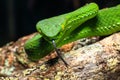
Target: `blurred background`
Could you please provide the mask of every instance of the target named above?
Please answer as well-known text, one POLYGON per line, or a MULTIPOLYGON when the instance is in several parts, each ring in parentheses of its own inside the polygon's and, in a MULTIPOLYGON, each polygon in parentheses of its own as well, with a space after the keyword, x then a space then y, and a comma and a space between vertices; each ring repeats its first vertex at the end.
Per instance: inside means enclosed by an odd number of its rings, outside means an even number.
POLYGON ((116 4, 120 4, 120 0, 0 0, 0 46, 4 45, 5 44, 10 41, 15 41, 19 38, 26 35, 30 34, 36 31, 36 23, 40 20, 51 17, 65 13, 72 11, 86 4, 86 3, 95 2, 101 7, 99 8, 103 8, 118 5, 116 4))

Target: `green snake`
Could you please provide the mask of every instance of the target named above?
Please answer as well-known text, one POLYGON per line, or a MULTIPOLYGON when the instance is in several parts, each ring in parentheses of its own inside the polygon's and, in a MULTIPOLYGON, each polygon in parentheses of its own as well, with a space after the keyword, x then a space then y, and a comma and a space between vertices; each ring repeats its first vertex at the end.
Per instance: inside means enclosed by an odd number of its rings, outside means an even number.
POLYGON ((50 53, 54 48, 52 44, 52 40, 54 39, 56 43, 57 47, 61 47, 63 45, 77 40, 83 38, 95 36, 104 36, 109 35, 118 31, 120 31, 120 5, 118 5, 114 7, 109 8, 105 8, 100 10, 99 9, 98 5, 95 3, 89 3, 91 4, 86 4, 86 5, 72 12, 71 12, 57 16, 50 18, 42 20, 37 23, 36 27, 38 31, 38 34, 37 34, 33 37, 27 41, 26 42, 24 46, 25 50, 28 55, 28 58, 33 61, 36 61, 50 53))

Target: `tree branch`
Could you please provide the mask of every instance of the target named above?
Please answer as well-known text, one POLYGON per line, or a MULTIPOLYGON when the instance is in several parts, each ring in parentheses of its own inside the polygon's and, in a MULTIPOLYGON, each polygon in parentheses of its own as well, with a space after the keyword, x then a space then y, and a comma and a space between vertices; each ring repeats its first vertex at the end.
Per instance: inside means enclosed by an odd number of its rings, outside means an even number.
MULTIPOLYGON (((25 41, 34 35, 34 34, 22 38, 15 42, 8 44, 1 48, 0 49, 0 59, 1 63, 0 64, 0 68, 1 80, 9 78, 11 80, 19 79, 20 80, 44 80, 42 79, 50 80, 48 79, 57 80, 99 80, 97 79, 104 80, 120 80, 120 37, 120 33, 116 33, 112 35, 108 37, 107 37, 100 41, 93 44, 88 45, 77 49, 73 49, 70 51, 66 52, 62 51, 64 52, 63 57, 67 62, 69 65, 68 69, 61 60, 57 58, 55 52, 54 52, 37 62, 32 62, 27 59, 25 54, 23 44, 24 46, 25 41), (7 72, 4 71, 7 70, 7 72), (9 71, 9 75, 8 73, 9 71)), ((69 44, 70 49, 75 46, 78 45, 79 41, 72 43, 69 44)))

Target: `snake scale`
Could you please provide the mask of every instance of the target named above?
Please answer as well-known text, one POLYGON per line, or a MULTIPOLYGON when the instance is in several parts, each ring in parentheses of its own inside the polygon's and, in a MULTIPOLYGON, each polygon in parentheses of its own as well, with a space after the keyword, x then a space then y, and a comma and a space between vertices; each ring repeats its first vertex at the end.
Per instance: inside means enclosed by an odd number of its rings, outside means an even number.
POLYGON ((36 61, 50 53, 54 48, 52 44, 51 40, 54 39, 57 45, 57 47, 61 47, 63 45, 79 39, 94 36, 104 36, 109 35, 116 32, 120 31, 120 5, 114 6, 115 7, 106 8, 99 10, 99 8, 97 4, 95 3, 90 3, 72 12, 71 12, 57 16, 50 18, 39 21, 36 26, 39 33, 37 34, 32 38, 27 41, 24 46, 25 48, 26 53, 28 54, 28 58, 33 61, 36 61))

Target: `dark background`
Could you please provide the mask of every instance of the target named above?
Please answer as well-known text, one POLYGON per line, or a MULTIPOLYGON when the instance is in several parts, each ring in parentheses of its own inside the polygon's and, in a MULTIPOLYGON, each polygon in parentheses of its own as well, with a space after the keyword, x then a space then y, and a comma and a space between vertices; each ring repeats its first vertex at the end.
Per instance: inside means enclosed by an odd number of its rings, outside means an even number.
POLYGON ((99 8, 103 8, 118 5, 116 4, 120 4, 120 0, 0 0, 0 46, 1 46, 10 41, 14 41, 21 37, 32 33, 36 31, 36 27, 35 26, 38 21, 43 19, 51 17, 62 14, 68 12, 72 11, 86 4, 86 3, 95 2, 101 7, 99 8))

